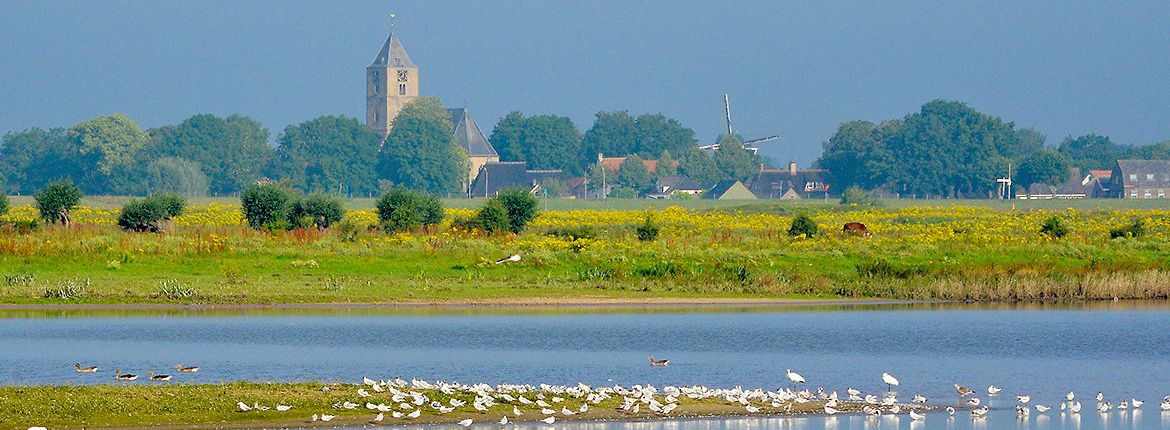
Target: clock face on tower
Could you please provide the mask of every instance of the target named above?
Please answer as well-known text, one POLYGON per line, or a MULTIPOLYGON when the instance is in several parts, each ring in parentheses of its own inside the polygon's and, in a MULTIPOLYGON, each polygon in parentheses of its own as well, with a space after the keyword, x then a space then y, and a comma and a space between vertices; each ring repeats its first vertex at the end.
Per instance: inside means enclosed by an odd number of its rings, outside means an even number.
POLYGON ((408 80, 408 71, 406 70, 398 70, 397 73, 398 82, 407 82, 408 80))

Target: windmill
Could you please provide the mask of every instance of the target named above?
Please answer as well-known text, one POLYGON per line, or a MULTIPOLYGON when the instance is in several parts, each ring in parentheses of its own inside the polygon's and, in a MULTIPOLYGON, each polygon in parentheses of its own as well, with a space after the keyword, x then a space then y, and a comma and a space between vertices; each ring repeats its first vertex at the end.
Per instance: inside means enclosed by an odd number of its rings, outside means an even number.
MULTIPOLYGON (((743 142, 745 149, 754 153, 758 153, 759 149, 759 144, 780 139, 780 134, 776 132, 768 133, 754 134, 744 138, 743 142)), ((729 99, 728 93, 723 95, 724 100, 725 116, 728 135, 734 135, 731 122, 729 99)), ((717 142, 710 145, 704 145, 699 147, 700 149, 713 151, 718 150, 720 145, 717 142)))

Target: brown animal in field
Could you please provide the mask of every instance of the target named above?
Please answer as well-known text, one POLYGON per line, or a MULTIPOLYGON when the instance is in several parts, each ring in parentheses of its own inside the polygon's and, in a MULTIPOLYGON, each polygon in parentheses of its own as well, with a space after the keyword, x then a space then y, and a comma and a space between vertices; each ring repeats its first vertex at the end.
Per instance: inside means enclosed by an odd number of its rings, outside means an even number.
POLYGON ((843 229, 843 233, 848 234, 858 234, 864 237, 870 237, 871 234, 866 225, 862 223, 858 222, 849 222, 844 224, 843 229))

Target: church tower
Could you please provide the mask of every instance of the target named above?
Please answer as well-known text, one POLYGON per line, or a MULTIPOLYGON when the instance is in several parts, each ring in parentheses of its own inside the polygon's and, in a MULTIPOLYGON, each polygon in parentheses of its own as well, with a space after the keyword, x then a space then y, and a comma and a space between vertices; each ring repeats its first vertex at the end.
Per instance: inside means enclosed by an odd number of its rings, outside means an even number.
POLYGON ((398 38, 392 33, 371 65, 367 67, 367 126, 385 139, 392 126, 392 122, 405 105, 419 95, 418 86, 419 77, 418 68, 410 59, 398 38))

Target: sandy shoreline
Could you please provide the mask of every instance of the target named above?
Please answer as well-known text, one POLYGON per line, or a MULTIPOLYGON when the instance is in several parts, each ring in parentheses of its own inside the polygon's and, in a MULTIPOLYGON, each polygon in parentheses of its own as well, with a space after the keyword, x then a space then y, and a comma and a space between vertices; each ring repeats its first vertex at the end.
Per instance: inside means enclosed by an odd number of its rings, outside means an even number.
POLYGON ((945 303, 940 301, 922 301, 871 299, 772 299, 750 298, 651 298, 637 299, 580 297, 576 298, 508 298, 477 300, 426 301, 372 303, 307 303, 285 304, 0 304, 0 310, 201 310, 306 309, 310 310, 349 309, 484 308, 529 308, 552 307, 582 308, 675 307, 763 307, 788 306, 898 305, 932 303, 945 303))

